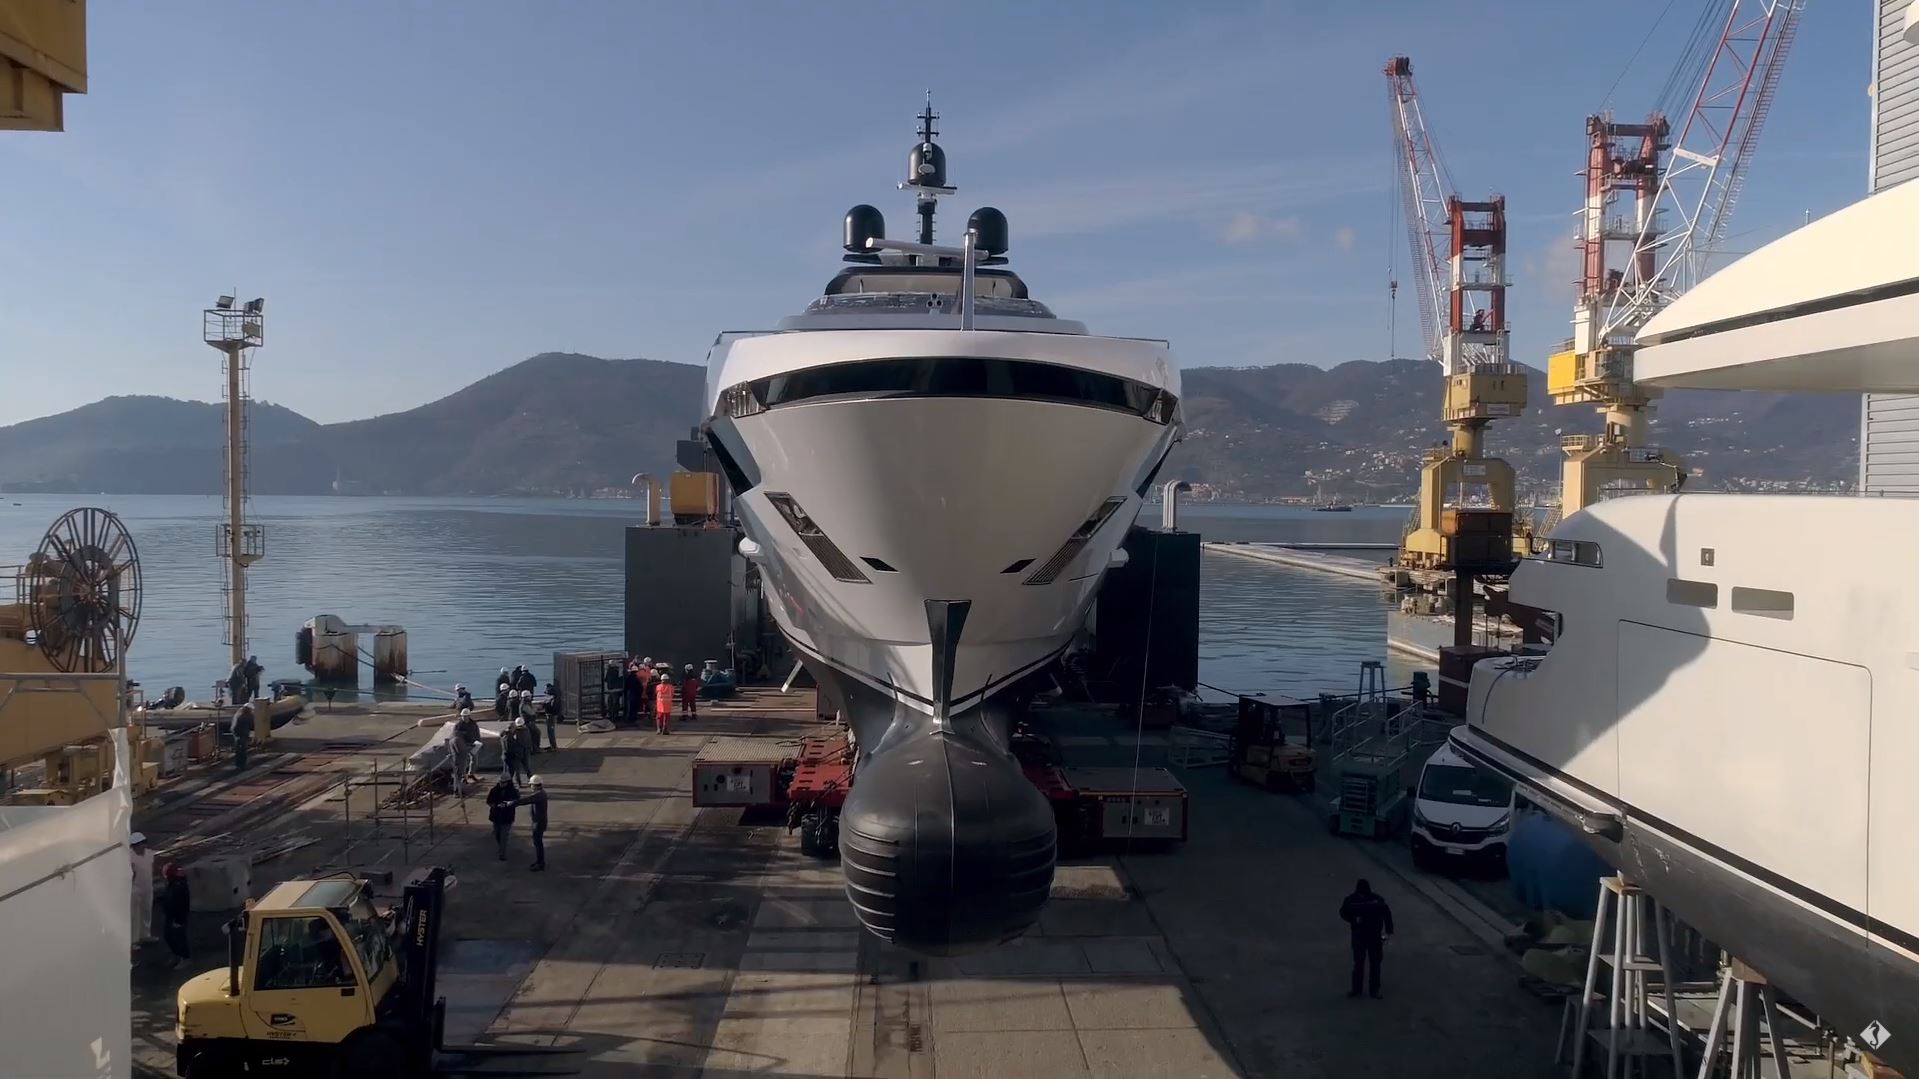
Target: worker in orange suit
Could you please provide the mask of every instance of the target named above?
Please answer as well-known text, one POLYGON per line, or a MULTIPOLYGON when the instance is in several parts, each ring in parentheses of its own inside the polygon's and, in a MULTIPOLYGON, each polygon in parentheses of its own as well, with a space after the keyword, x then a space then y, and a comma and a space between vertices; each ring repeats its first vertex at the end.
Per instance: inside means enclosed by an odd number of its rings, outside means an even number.
POLYGON ((657 680, 654 686, 656 733, 671 733, 670 724, 675 696, 675 687, 670 677, 662 677, 657 680))

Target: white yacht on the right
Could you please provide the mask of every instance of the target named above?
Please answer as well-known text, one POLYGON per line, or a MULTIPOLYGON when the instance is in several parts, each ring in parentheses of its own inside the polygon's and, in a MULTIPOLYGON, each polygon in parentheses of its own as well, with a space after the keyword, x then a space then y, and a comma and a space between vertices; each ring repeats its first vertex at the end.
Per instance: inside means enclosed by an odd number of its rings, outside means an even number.
MULTIPOLYGON (((1512 599, 1559 615, 1559 629, 1544 656, 1484 660, 1472 672, 1466 724, 1451 735, 1457 751, 1516 780, 1551 811, 1579 826, 1602 855, 1697 929, 1846 1034, 1877 1023, 1891 1034, 1877 1053, 1909 1074, 1919 1070, 1919 565, 1919 499, 1690 493, 1612 499, 1570 516, 1553 531, 1547 554, 1524 562, 1511 576, 1512 599)), ((1785 236, 1709 277, 1649 322, 1638 336, 1637 380, 1666 387, 1850 393, 1919 391, 1919 182, 1886 190, 1785 236)))

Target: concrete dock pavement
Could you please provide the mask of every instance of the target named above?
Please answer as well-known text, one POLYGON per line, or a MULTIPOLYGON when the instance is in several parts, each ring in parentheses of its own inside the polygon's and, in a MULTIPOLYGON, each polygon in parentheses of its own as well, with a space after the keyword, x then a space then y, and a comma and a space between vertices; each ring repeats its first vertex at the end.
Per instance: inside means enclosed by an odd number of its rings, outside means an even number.
MULTIPOLYGON (((1052 902, 1035 931, 994 951, 952 958, 910 957, 860 932, 845 902, 837 864, 802 855, 782 823, 727 809, 693 809, 688 793, 691 758, 712 735, 793 739, 811 729, 810 695, 751 690, 661 737, 647 729, 574 736, 561 752, 534 759, 549 791, 548 871, 532 874, 525 815, 516 824, 510 861, 495 860, 480 791, 470 792, 464 820, 456 802, 441 802, 434 844, 412 848, 412 864, 451 864, 460 881, 450 895, 441 964, 450 1039, 566 1046, 582 1076, 1143 1077, 1377 1075, 1528 1077, 1548 1074, 1558 1012, 1517 988, 1511 964, 1349 841, 1331 836, 1299 801, 1228 784, 1217 769, 1180 772, 1192 795, 1192 839, 1167 851, 1117 852, 1061 865, 1052 902), (1357 876, 1368 876, 1393 904, 1399 931, 1386 956, 1384 1001, 1346 999, 1347 949, 1336 906, 1357 876)), ((256 868, 253 887, 346 861, 403 868, 397 845, 360 840, 350 851, 327 825, 341 810, 322 796, 279 816, 270 827, 313 831, 321 840, 256 868)), ((1163 741, 1149 734, 1139 746, 1108 717, 1062 725, 1062 745, 1075 764, 1162 763, 1163 741)), ((137 988, 142 1059, 171 1068, 171 991, 186 969, 137 988)), ((193 970, 221 961, 216 928, 193 970)), ((374 743, 393 754, 413 744, 411 734, 374 743)))

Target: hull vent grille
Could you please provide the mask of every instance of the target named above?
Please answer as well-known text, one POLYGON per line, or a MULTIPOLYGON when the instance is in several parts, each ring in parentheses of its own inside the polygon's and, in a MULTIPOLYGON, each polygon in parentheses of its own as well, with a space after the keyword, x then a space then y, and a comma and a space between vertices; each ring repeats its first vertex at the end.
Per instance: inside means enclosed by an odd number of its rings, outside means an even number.
POLYGON ((1113 497, 1105 501, 1042 566, 1024 581, 1024 585, 1044 585, 1052 583, 1078 555, 1105 522, 1126 500, 1122 497, 1113 497))
POLYGON ((850 583, 871 583, 868 577, 834 544, 804 512, 790 495, 783 493, 768 493, 767 498, 808 548, 835 579, 850 583))

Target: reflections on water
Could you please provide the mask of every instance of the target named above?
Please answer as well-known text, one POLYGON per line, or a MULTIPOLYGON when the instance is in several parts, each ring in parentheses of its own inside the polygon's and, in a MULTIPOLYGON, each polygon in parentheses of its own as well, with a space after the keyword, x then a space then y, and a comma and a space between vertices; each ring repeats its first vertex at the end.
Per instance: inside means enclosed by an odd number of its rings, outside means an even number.
MULTIPOLYGON (((293 658, 294 631, 313 614, 334 613, 351 622, 398 623, 407 629, 418 681, 437 687, 489 685, 498 667, 524 662, 545 678, 554 650, 618 648, 623 628, 622 529, 640 519, 640 505, 624 501, 343 497, 261 497, 250 517, 267 528, 267 556, 249 575, 250 638, 271 679, 304 677, 293 658)), ((1387 598, 1371 584, 1211 554, 1202 565, 1201 679, 1232 690, 1303 694, 1353 691, 1361 658, 1383 658, 1387 598)), ((214 527, 224 516, 217 496, 10 495, 0 500, 0 565, 23 562, 57 515, 75 506, 98 505, 120 514, 132 532, 143 564, 144 614, 129 660, 131 673, 152 694, 177 683, 198 699, 227 671, 227 648, 221 644, 223 563, 215 556, 214 527)), ((1180 524, 1210 539, 1309 542, 1393 542, 1404 522, 1404 508, 1362 507, 1350 513, 1319 514, 1303 507, 1201 505, 1182 508, 1180 524)), ((1388 686, 1406 685, 1410 670, 1388 664, 1388 686)), ((1156 525, 1159 507, 1148 507, 1140 520, 1156 525)))

